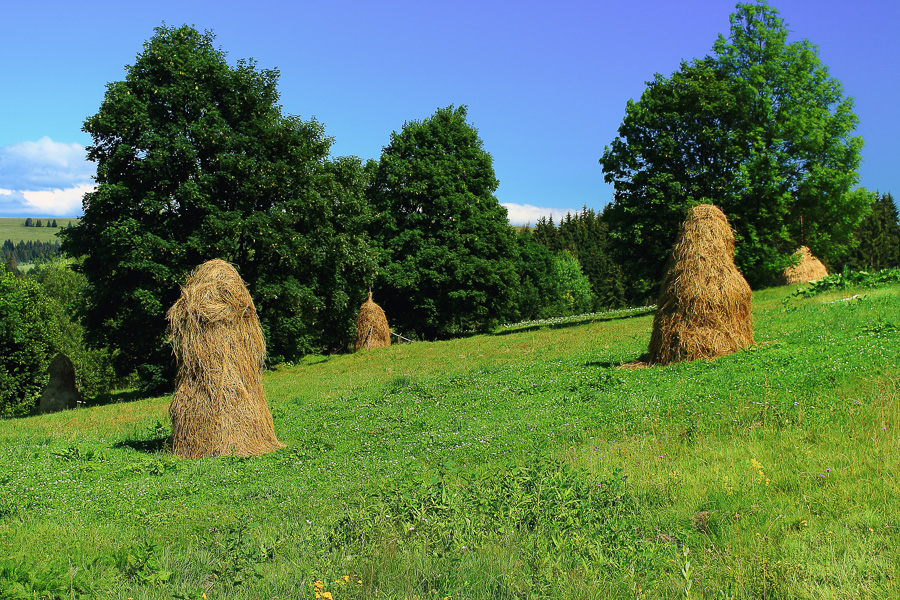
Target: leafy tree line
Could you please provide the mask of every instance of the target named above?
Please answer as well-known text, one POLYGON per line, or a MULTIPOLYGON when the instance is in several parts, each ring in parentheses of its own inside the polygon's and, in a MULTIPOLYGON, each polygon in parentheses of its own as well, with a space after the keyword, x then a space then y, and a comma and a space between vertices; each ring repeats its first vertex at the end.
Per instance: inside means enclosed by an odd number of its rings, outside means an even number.
POLYGON ((853 232, 868 209, 869 197, 852 189, 857 182, 862 139, 852 134, 858 122, 852 101, 820 61, 816 47, 806 40, 788 42, 788 29, 774 8, 763 1, 737 4, 728 38, 719 35, 710 56, 684 63, 669 78, 656 74, 638 101, 629 101, 616 139, 605 150, 600 160, 606 182, 614 184, 615 194, 607 213, 615 258, 625 271, 629 301, 653 296, 681 222, 690 206, 707 201, 719 206, 728 217, 736 235, 736 264, 754 288, 771 282, 799 245, 806 245, 819 257, 834 265, 853 246, 853 232))
POLYGON ((48 258, 59 254, 61 245, 60 241, 50 241, 46 242, 36 241, 20 241, 15 244, 10 240, 5 240, 0 248, 0 260, 4 264, 9 264, 10 258, 14 259, 16 263, 29 263, 41 258, 48 258))
POLYGON ((686 64, 670 78, 656 77, 639 102, 629 102, 620 134, 600 160, 607 178, 616 187, 615 201, 600 215, 586 208, 558 224, 546 220, 517 236, 495 195, 498 184, 490 156, 462 107, 448 107, 393 132, 378 161, 330 156, 332 142, 319 122, 283 114, 278 102, 278 70, 259 69, 251 59, 229 65, 211 35, 188 27, 159 27, 120 81, 110 83, 98 112, 83 123, 92 140, 87 156, 97 164, 97 189, 84 197, 84 218, 61 233, 65 253, 78 259, 75 270, 85 283, 78 313, 86 346, 106 349, 118 377, 137 372, 149 390, 171 386, 175 363, 165 340, 165 312, 177 298, 187 273, 205 260, 220 258, 235 264, 255 300, 272 362, 347 348, 356 312, 370 287, 396 330, 427 340, 487 330, 500 321, 566 314, 653 300, 664 261, 688 207, 708 200, 725 207, 742 246, 739 262, 756 285, 764 284, 802 241, 828 261, 845 255, 871 197, 848 191, 855 178, 860 140, 853 137, 852 105, 822 67, 811 44, 786 42, 786 30, 774 10, 762 3, 738 6, 729 40, 719 39, 712 57, 686 64))

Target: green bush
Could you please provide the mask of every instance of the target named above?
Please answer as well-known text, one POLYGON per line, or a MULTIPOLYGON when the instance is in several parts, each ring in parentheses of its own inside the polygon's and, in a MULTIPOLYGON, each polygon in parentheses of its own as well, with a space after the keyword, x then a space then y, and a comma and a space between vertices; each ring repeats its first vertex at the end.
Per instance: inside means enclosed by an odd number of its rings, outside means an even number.
POLYGON ((37 282, 28 278, 18 278, 3 272, 0 276, 0 416, 6 417, 26 414, 33 409, 47 380, 47 368, 57 350, 55 341, 59 338, 59 325, 53 317, 52 302, 37 282))
POLYGON ((79 316, 85 312, 85 304, 87 280, 84 274, 73 271, 65 260, 53 259, 42 263, 30 272, 28 276, 39 284, 50 301, 50 308, 59 333, 55 345, 58 351, 63 353, 71 359, 75 368, 76 384, 85 398, 91 398, 99 394, 107 392, 116 385, 118 379, 113 366, 114 353, 106 347, 97 348, 89 347, 86 342, 84 329, 79 316))
POLYGON ((544 311, 543 317, 565 316, 592 312, 594 305, 594 298, 590 282, 583 272, 581 266, 575 256, 566 249, 556 254, 553 267, 554 275, 558 285, 558 296, 555 302, 544 311))

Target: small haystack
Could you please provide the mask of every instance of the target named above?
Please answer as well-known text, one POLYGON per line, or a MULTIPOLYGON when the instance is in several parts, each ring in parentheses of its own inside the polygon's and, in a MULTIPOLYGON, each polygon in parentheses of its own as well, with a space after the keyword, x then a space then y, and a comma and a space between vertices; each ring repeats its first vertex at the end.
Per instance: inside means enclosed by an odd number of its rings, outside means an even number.
POLYGON ((751 289, 733 262, 734 236, 726 217, 716 206, 705 204, 694 207, 689 211, 669 260, 662 284, 649 347, 648 363, 661 364, 698 359, 709 359, 728 354, 751 345, 753 341, 751 314, 751 289))
POLYGON ((42 392, 39 402, 39 412, 43 414, 76 408, 81 396, 76 388, 75 370, 72 362, 65 354, 59 353, 54 357, 49 366, 49 382, 42 392))
POLYGON ((827 276, 828 274, 826 267, 814 256, 806 246, 802 246, 795 252, 795 256, 799 255, 799 263, 795 266, 789 266, 784 269, 779 279, 782 285, 795 285, 817 280, 827 276))
POLYGON ((253 302, 243 281, 231 265, 221 260, 211 260, 201 265, 189 275, 180 298, 167 313, 172 344, 178 361, 177 387, 170 408, 173 429, 172 450, 176 456, 191 459, 226 455, 249 456, 270 452, 282 446, 275 436, 272 419, 261 382, 261 372, 265 356, 265 343, 253 302))
POLYGON ((389 346, 391 345, 390 330, 384 311, 372 300, 372 291, 369 291, 367 301, 361 305, 359 313, 356 319, 356 327, 357 333, 356 338, 355 351, 389 346))

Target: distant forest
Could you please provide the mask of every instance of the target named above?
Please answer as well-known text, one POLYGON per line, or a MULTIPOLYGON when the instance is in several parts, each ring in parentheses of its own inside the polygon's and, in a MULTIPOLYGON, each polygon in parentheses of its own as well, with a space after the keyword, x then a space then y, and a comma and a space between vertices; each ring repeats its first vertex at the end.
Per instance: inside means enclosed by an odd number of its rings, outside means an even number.
POLYGON ((19 241, 16 245, 11 240, 7 239, 3 244, 0 250, 0 262, 4 265, 9 265, 12 259, 16 264, 31 263, 40 258, 58 255, 60 250, 60 243, 58 240, 45 242, 37 241, 19 241))

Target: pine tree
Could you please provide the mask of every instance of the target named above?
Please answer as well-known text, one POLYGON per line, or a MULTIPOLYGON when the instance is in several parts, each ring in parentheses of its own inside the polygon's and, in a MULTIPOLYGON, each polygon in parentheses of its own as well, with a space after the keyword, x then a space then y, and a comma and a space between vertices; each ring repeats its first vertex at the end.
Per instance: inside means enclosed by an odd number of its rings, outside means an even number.
POLYGON ((860 244, 847 255, 844 265, 853 270, 877 270, 900 266, 900 214, 891 193, 882 194, 865 192, 872 197, 871 212, 863 219, 854 235, 860 244))

